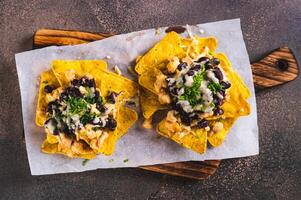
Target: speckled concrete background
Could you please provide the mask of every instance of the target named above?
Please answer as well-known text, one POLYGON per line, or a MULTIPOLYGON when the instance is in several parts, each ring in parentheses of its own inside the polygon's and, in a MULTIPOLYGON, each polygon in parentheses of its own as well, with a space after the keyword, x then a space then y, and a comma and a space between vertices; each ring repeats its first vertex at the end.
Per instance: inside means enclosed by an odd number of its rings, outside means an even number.
POLYGON ((240 17, 244 35, 251 62, 256 61, 272 50, 283 45, 287 45, 292 48, 301 64, 301 0, 233 1, 215 1, 211 0, 203 1, 133 1, 123 2, 115 0, 99 1, 94 0, 90 1, 49 1, 35 0, 31 1, 15 0, 0 0, 0 112, 0 199, 301 199, 301 100, 301 89, 300 78, 293 82, 277 88, 262 92, 257 95, 260 138, 260 155, 248 158, 226 160, 222 162, 220 169, 213 177, 204 181, 196 181, 154 173, 138 169, 121 169, 99 170, 81 173, 33 177, 30 174, 25 147, 22 141, 22 120, 20 94, 14 59, 14 53, 32 49, 32 36, 35 30, 42 27, 53 28, 83 30, 94 32, 110 31, 117 33, 129 32, 147 28, 177 24, 192 24, 240 17))

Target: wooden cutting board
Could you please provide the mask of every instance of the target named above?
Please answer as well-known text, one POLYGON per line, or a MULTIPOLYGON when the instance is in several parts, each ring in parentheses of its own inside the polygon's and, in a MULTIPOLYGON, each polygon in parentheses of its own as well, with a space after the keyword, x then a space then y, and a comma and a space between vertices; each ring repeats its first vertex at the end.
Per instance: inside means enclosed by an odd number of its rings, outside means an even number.
MULTIPOLYGON (((256 88, 264 89, 283 84, 296 79, 298 75, 298 66, 295 58, 291 50, 287 47, 281 47, 268 55, 259 61, 252 64, 251 66, 253 74, 254 83, 256 88)), ((114 34, 93 33, 73 31, 46 29, 40 29, 34 34, 33 43, 33 48, 39 48, 54 45, 58 46, 65 45, 73 45, 91 42, 94 41, 104 39, 113 35, 114 34)), ((139 167, 143 169, 166 174, 185 177, 195 179, 206 179, 215 173, 220 164, 221 160, 212 160, 208 161, 193 161, 170 163, 139 167)), ((183 31, 183 28, 179 27, 171 27, 167 30, 179 30, 183 31)))

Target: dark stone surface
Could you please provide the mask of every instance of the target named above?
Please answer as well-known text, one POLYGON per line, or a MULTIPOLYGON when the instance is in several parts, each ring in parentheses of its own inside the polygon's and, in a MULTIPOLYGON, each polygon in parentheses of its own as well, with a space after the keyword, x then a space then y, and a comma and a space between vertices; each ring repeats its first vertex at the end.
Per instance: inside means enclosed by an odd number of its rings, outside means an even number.
POLYGON ((208 180, 202 181, 196 181, 154 173, 138 169, 121 169, 97 170, 88 172, 45 176, 31 176, 24 143, 21 138, 23 129, 20 96, 14 58, 15 53, 32 49, 32 36, 35 30, 42 27, 53 28, 83 30, 95 32, 111 31, 117 33, 121 33, 154 27, 181 24, 192 24, 240 17, 247 47, 251 61, 255 61, 279 46, 286 45, 293 49, 300 63, 301 47, 301 0, 233 1, 177 1, 133 1, 123 2, 115 0, 99 1, 48 1, 0 0, 0 9, 0 112, 0 199, 133 199, 300 199, 301 195, 301 100, 301 89, 300 78, 293 82, 261 93, 257 95, 259 125, 260 135, 260 155, 247 158, 225 160, 216 174, 208 180))

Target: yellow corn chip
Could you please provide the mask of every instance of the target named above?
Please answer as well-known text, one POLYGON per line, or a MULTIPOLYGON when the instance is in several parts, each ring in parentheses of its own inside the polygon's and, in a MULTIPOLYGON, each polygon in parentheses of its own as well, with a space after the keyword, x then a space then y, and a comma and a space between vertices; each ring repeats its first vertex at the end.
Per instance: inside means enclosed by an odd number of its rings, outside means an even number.
POLYGON ((207 132, 203 129, 194 129, 190 131, 185 131, 178 122, 170 122, 165 119, 158 124, 157 128, 157 132, 161 135, 165 137, 169 138, 179 144, 189 149, 191 149, 196 152, 203 154, 206 150, 207 144, 207 132))
POLYGON ((37 125, 42 127, 43 126, 46 119, 46 110, 48 102, 46 100, 46 94, 44 90, 45 86, 48 85, 53 86, 51 87, 55 88, 59 87, 59 84, 52 71, 46 71, 42 73, 40 77, 40 83, 38 96, 36 112, 36 123, 37 125))
POLYGON ((158 102, 158 96, 153 93, 147 90, 148 89, 141 88, 140 91, 140 102, 142 113, 144 117, 144 118, 149 119, 156 111, 165 109, 168 108, 164 105, 160 104, 159 100, 158 102))
POLYGON ((82 77, 91 74, 93 74, 99 69, 105 70, 107 68, 107 64, 105 61, 99 60, 54 60, 52 63, 52 69, 55 75, 61 86, 65 86, 69 85, 71 80, 72 80, 77 77, 75 76, 82 77))
POLYGON ((220 122, 223 124, 223 129, 220 131, 216 133, 214 133, 208 136, 208 140, 210 144, 214 147, 217 147, 221 145, 231 128, 237 118, 228 118, 224 119, 214 120, 210 122, 210 126, 214 126, 215 123, 220 122))

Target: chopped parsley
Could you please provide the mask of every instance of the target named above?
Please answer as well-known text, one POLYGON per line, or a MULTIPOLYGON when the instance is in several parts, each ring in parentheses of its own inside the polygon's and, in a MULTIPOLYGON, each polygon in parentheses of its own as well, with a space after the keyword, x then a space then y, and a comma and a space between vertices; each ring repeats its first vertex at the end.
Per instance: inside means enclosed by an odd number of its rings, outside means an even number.
POLYGON ((210 82, 207 87, 211 90, 213 94, 215 94, 219 91, 223 89, 223 86, 221 84, 213 82, 210 82))
POLYGON ((198 99, 201 95, 199 88, 200 87, 202 82, 204 79, 204 75, 200 74, 196 74, 193 78, 193 85, 190 87, 185 87, 184 92, 184 93, 180 98, 180 100, 186 100, 191 104, 189 105, 194 106, 198 104, 200 104, 204 101, 202 99, 198 99))
POLYGON ((214 51, 209 50, 208 54, 212 56, 214 56, 214 51))
POLYGON ((128 159, 123 160, 124 163, 126 163, 130 160, 128 159))
POLYGON ((66 103, 70 106, 70 108, 69 112, 72 114, 77 114, 82 115, 87 112, 88 108, 88 104, 87 103, 84 99, 75 97, 69 97, 66 103))
POLYGON ((84 89, 86 89, 88 93, 86 97, 85 98, 86 102, 91 103, 89 104, 94 104, 95 103, 95 99, 93 95, 93 93, 91 89, 92 88, 87 87, 84 89))
POLYGON ((85 166, 88 162, 90 160, 86 159, 82 161, 82 166, 85 166))

